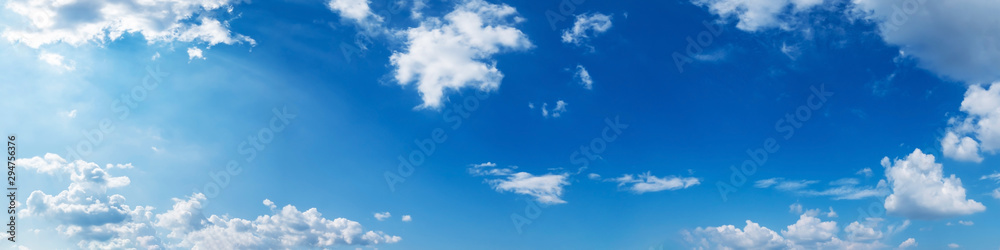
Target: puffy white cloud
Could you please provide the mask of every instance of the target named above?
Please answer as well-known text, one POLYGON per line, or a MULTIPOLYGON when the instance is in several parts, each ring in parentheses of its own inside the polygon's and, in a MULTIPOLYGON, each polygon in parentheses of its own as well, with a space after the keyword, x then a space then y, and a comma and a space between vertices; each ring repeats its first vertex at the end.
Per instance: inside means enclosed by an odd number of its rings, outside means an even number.
POLYGON ((984 159, 979 154, 979 143, 967 136, 960 138, 957 135, 954 131, 949 131, 944 138, 941 139, 941 144, 944 156, 961 161, 976 162, 980 162, 984 159))
POLYGON ((822 221, 818 218, 814 217, 819 210, 814 210, 811 212, 807 212, 800 215, 800 219, 795 224, 787 226, 787 230, 782 230, 781 233, 785 238, 797 243, 813 243, 827 241, 833 238, 838 233, 839 229, 836 222, 832 221, 822 221))
POLYGON ((789 211, 790 213, 799 214, 803 213, 803 206, 799 203, 794 203, 789 206, 789 211))
POLYGON ((826 213, 826 216, 830 218, 834 218, 838 217, 838 215, 831 206, 830 208, 829 206, 829 212, 826 213))
POLYGON ((411 222, 412 220, 412 219, 411 215, 403 215, 401 219, 404 222, 411 222))
POLYGON ((556 118, 560 117, 562 113, 566 112, 566 106, 569 104, 562 100, 558 100, 556 103, 556 107, 550 110, 549 111, 547 103, 543 103, 541 109, 543 117, 550 117, 556 118))
POLYGON ((252 220, 213 215, 206 217, 202 210, 206 196, 197 192, 187 199, 175 199, 172 209, 160 214, 154 214, 152 206, 127 206, 125 197, 119 194, 108 194, 109 189, 125 187, 130 184, 129 178, 124 176, 112 176, 106 170, 132 168, 131 164, 106 165, 105 169, 94 163, 81 161, 69 162, 55 154, 47 154, 43 157, 35 157, 17 160, 18 165, 42 173, 57 175, 69 174, 71 182, 68 188, 55 195, 49 195, 41 191, 33 191, 24 204, 23 216, 42 218, 59 224, 56 229, 59 233, 79 240, 79 248, 116 249, 136 248, 149 249, 174 248, 207 249, 265 248, 321 248, 345 245, 369 245, 398 242, 402 238, 375 231, 365 232, 359 223, 342 218, 330 220, 325 218, 314 208, 301 212, 289 204, 279 211, 271 200, 264 200, 263 204, 271 209, 275 214, 260 216, 252 220), (156 233, 158 229, 170 232, 164 239, 156 233))
POLYGON ((960 245, 959 245, 955 243, 951 243, 947 245, 950 248, 956 249, 954 248, 960 248, 960 245))
POLYGON ((915 239, 913 238, 908 238, 908 239, 902 242, 898 247, 900 249, 904 249, 906 248, 918 246, 918 245, 915 239))
POLYGON ((591 90, 593 86, 593 81, 589 73, 586 69, 586 68, 581 65, 577 65, 576 70, 574 77, 580 81, 579 83, 586 89, 591 90))
POLYGON ((853 0, 853 12, 856 17, 872 21, 879 26, 879 33, 886 43, 899 46, 906 54, 920 59, 919 65, 932 71, 956 79, 973 83, 990 82, 1000 79, 1000 73, 996 70, 1000 65, 1000 26, 992 24, 999 22, 1000 2, 971 0, 945 1, 909 0, 905 1, 885 0, 853 0))
POLYGON ((10 27, 2 32, 2 36, 9 41, 23 44, 33 48, 60 42, 76 46, 90 42, 114 41, 126 33, 138 33, 150 43, 179 41, 186 42, 200 41, 210 45, 248 42, 252 45, 256 41, 243 35, 231 33, 229 25, 211 17, 214 11, 240 3, 240 0, 171 0, 153 1, 131 0, 117 1, 105 0, 83 1, 41 0, 12 0, 5 4, 6 8, 22 17, 25 25, 10 27))
POLYGON ((1000 82, 991 84, 987 90, 978 85, 970 85, 959 108, 965 114, 953 117, 949 121, 950 125, 945 136, 941 141, 942 148, 946 157, 962 161, 982 162, 980 152, 989 153, 996 153, 1000 146, 1000 82))
POLYGON ((66 59, 61 55, 55 53, 51 53, 46 51, 41 51, 39 55, 39 60, 40 60, 50 65, 58 68, 64 70, 71 71, 75 70, 75 62, 66 59))
POLYGON ((576 17, 573 27, 564 31, 561 38, 564 43, 570 43, 579 45, 589 39, 587 32, 589 29, 594 37, 609 30, 612 26, 611 17, 600 13, 587 13, 578 15, 576 17))
POLYGON ((635 176, 630 174, 626 174, 617 178, 610 179, 610 181, 617 182, 619 187, 627 186, 627 189, 635 193, 640 194, 647 192, 657 192, 667 190, 674 190, 687 188, 696 185, 700 184, 699 179, 692 177, 685 177, 687 178, 673 176, 661 177, 653 176, 649 171, 635 176))
POLYGON ((203 59, 204 61, 205 57, 203 55, 203 51, 200 49, 196 47, 191 47, 187 49, 187 52, 189 56, 189 60, 192 60, 197 58, 199 59, 203 59))
POLYGON ((394 77, 401 86, 415 83, 423 102, 418 108, 427 108, 436 109, 440 107, 447 91, 457 91, 464 88, 476 88, 489 91, 497 89, 504 75, 496 68, 496 62, 491 59, 493 55, 506 51, 518 51, 534 47, 525 34, 510 25, 522 22, 523 18, 517 17, 516 9, 507 5, 490 4, 482 0, 469 0, 460 4, 443 18, 429 18, 422 20, 419 26, 402 31, 405 37, 406 49, 392 53, 390 58, 391 64, 396 67, 394 77))
POLYGON ((380 213, 375 213, 374 216, 377 220, 382 221, 383 221, 386 219, 391 217, 391 214, 388 212, 384 212, 380 213))
POLYGON ((549 204, 558 204, 567 202, 560 198, 562 195, 564 187, 570 184, 567 180, 569 174, 553 174, 535 175, 525 172, 513 172, 518 167, 514 166, 503 168, 497 168, 495 163, 488 162, 483 164, 475 164, 468 170, 473 176, 490 176, 501 177, 494 179, 487 179, 486 182, 499 192, 512 192, 533 197, 540 203, 549 204))
POLYGON ((866 168, 862 169, 855 173, 858 175, 862 175, 866 177, 870 177, 873 176, 873 172, 871 168, 866 168))
POLYGON ((774 27, 788 28, 794 20, 790 20, 788 16, 783 14, 789 12, 798 12, 805 11, 817 5, 822 4, 823 0, 691 0, 694 4, 708 8, 709 12, 719 16, 724 20, 735 17, 738 21, 736 28, 751 32, 774 27))
POLYGON ((847 232, 847 239, 854 241, 871 241, 881 239, 883 236, 883 232, 879 231, 872 227, 869 227, 856 221, 850 224, 845 228, 845 232, 847 232))
POLYGON ((362 24, 366 22, 381 22, 382 18, 374 14, 371 10, 369 6, 370 1, 366 0, 330 0, 327 4, 328 8, 338 14, 345 19, 349 19, 355 22, 362 24))
POLYGON ((886 176, 891 186, 892 194, 887 197, 884 205, 888 213, 899 215, 913 219, 934 219, 962 215, 966 215, 984 211, 986 207, 972 199, 966 199, 966 194, 960 179, 952 175, 948 177, 943 177, 943 165, 936 163, 933 155, 924 154, 917 149, 905 158, 892 161, 886 156, 880 163, 885 169, 886 176))
POLYGON ((684 231, 685 240, 692 244, 709 249, 784 249, 792 247, 793 243, 785 239, 776 232, 751 221, 747 219, 745 227, 741 229, 731 225, 725 225, 717 227, 696 228, 693 232, 684 231))

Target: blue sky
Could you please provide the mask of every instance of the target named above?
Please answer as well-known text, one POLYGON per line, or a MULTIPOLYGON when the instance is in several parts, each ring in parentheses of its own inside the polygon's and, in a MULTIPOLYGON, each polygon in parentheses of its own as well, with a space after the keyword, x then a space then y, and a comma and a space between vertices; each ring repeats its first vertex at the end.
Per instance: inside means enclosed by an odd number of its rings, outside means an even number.
POLYGON ((446 1, 337 0, 321 1, 10 1, 0 11, 1 130, 18 137, 19 231, 10 248, 279 249, 993 249, 1000 247, 995 207, 1000 206, 1000 134, 999 35, 1000 4, 979 1, 799 0, 692 0, 639 2, 450 0, 446 1))

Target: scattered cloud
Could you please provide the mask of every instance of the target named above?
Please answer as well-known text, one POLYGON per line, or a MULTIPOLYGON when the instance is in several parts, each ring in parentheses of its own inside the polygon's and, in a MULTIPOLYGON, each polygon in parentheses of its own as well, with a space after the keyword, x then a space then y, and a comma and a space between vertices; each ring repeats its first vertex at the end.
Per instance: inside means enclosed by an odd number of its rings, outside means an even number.
POLYGON ((401 31, 405 38, 405 48, 392 54, 390 58, 391 64, 395 67, 394 78, 399 84, 404 86, 415 83, 423 102, 418 108, 439 109, 447 91, 457 91, 464 88, 474 88, 491 91, 497 89, 504 75, 496 67, 496 61, 492 60, 493 55, 506 51, 518 51, 530 49, 533 45, 524 33, 510 25, 522 22, 523 18, 517 17, 516 9, 505 4, 501 5, 491 4, 481 0, 470 0, 460 4, 443 18, 426 18, 420 22, 420 26, 401 31))
POLYGON ((759 180, 754 183, 754 187, 761 188, 773 188, 777 190, 788 192, 798 195, 809 196, 828 196, 835 200, 857 200, 872 197, 876 197, 885 196, 889 191, 887 185, 884 181, 880 181, 876 186, 862 186, 858 184, 860 183, 857 179, 849 178, 845 178, 834 181, 830 183, 830 187, 821 190, 815 189, 808 189, 810 186, 820 182, 815 180, 788 180, 780 178, 774 178, 759 180))
POLYGON ((860 175, 862 175, 866 177, 870 177, 873 176, 873 172, 871 168, 865 168, 860 170, 855 174, 860 175))
POLYGON ((39 60, 44 62, 61 70, 71 71, 75 70, 75 62, 66 59, 61 55, 55 53, 51 53, 43 50, 39 54, 39 60))
POLYGON ((692 0, 693 3, 699 6, 707 7, 709 12, 719 16, 723 22, 735 17, 738 21, 736 27, 741 30, 752 32, 764 29, 778 27, 784 29, 789 29, 796 21, 793 15, 784 15, 789 6, 793 13, 805 11, 822 3, 822 0, 784 0, 762 1, 734 0, 692 0))
POLYGON ((914 238, 908 238, 908 239, 902 242, 898 247, 899 249, 903 249, 911 247, 914 247, 919 246, 914 238))
POLYGON ((974 222, 970 221, 959 220, 958 223, 962 225, 969 226, 975 225, 974 224, 974 222))
POLYGON ((795 214, 802 214, 803 212, 803 206, 799 203, 794 203, 789 206, 789 212, 795 214))
POLYGON ((189 60, 198 59, 203 59, 204 61, 205 57, 203 55, 203 51, 200 49, 196 47, 191 47, 187 49, 187 52, 189 56, 189 60))
POLYGON ((610 181, 617 182, 619 187, 627 187, 627 189, 637 194, 640 194, 648 192, 657 192, 667 190, 672 190, 683 189, 700 184, 699 179, 692 177, 674 177, 676 176, 658 177, 654 176, 649 172, 637 175, 626 174, 617 178, 610 179, 610 181))
POLYGON ((271 200, 264 200, 263 204, 271 209, 273 214, 260 216, 253 220, 231 218, 227 215, 206 215, 201 208, 208 197, 198 192, 185 199, 173 199, 174 206, 166 212, 156 214, 153 207, 128 205, 124 196, 110 193, 114 189, 125 187, 132 183, 126 176, 112 176, 108 171, 114 169, 131 169, 131 164, 107 164, 105 169, 94 163, 80 160, 69 162, 56 154, 47 154, 43 157, 22 158, 16 161, 18 165, 36 172, 60 176, 69 174, 71 183, 68 188, 52 196, 42 191, 33 191, 24 203, 23 216, 43 219, 57 224, 56 231, 65 236, 78 240, 78 248, 116 249, 133 248, 152 249, 175 248, 215 249, 254 248, 325 248, 347 245, 371 245, 400 242, 401 238, 376 231, 364 231, 359 223, 342 218, 326 219, 314 208, 302 212, 289 204, 279 211, 271 200), (156 231, 171 232, 161 236, 156 231))
POLYGON ((595 37, 609 30, 612 26, 611 17, 600 13, 584 13, 576 16, 574 24, 572 28, 563 31, 562 36, 562 41, 565 43, 580 45, 590 39, 588 31, 595 37))
POLYGON ((381 213, 374 213, 374 218, 375 218, 380 221, 383 221, 391 217, 391 214, 388 212, 383 212, 381 213))
POLYGON ((590 173, 589 175, 588 173, 588 178, 592 180, 600 180, 601 178, 602 177, 598 174, 594 173, 590 173))
POLYGON ((837 218, 838 216, 838 215, 831 206, 830 208, 829 206, 829 212, 827 213, 826 214, 827 217, 832 218, 837 218))
POLYGON ((384 20, 379 16, 375 15, 370 9, 368 0, 331 0, 327 2, 327 7, 334 12, 338 14, 343 18, 353 21, 363 26, 371 26, 376 25, 384 20))
POLYGON ((960 248, 960 245, 959 245, 955 243, 951 243, 947 245, 950 248, 956 249, 954 248, 960 248))
POLYGON ((541 109, 543 117, 550 117, 556 118, 560 117, 562 113, 567 112, 566 107, 568 104, 562 100, 558 100, 556 103, 556 107, 550 110, 549 111, 547 103, 543 103, 541 109))
POLYGON ((403 215, 401 219, 404 222, 411 222, 412 220, 412 219, 411 215, 403 215))
POLYGON ((966 199, 966 193, 962 185, 961 180, 953 175, 946 178, 943 174, 943 167, 940 163, 936 163, 933 155, 925 154, 917 149, 905 158, 892 161, 887 157, 882 159, 881 164, 884 168, 892 193, 886 198, 884 206, 888 213, 902 216, 913 219, 934 219, 971 214, 984 211, 986 207, 972 199, 966 199))
MULTIPOLYGON (((887 247, 879 241, 891 234, 880 230, 877 222, 863 223, 856 221, 845 227, 843 239, 838 236, 840 230, 835 221, 823 221, 815 216, 819 215, 820 209, 810 209, 802 212, 796 222, 779 233, 748 220, 745 227, 741 229, 731 225, 703 228, 699 227, 692 231, 685 230, 681 232, 685 241, 699 249, 844 249, 882 249, 887 247)), ((895 230, 893 226, 889 226, 887 230, 891 231, 895 230)), ((798 209, 791 209, 801 211, 800 205, 798 209)))
POLYGON ((473 176, 491 176, 485 181, 499 192, 512 192, 533 197, 539 202, 545 204, 557 204, 566 203, 561 197, 563 193, 564 187, 570 184, 567 180, 569 174, 555 174, 551 173, 542 175, 535 175, 525 172, 515 172, 516 166, 497 168, 495 163, 488 162, 481 164, 473 164, 469 171, 473 176))
POLYGON ((80 2, 70 2, 54 0, 11 0, 4 5, 7 9, 24 19, 23 25, 15 25, 4 30, 1 35, 11 42, 19 43, 36 49, 46 44, 63 43, 75 46, 90 42, 102 43, 117 40, 127 33, 138 33, 150 43, 159 42, 203 42, 209 45, 238 43, 247 42, 254 46, 255 41, 249 37, 231 32, 228 23, 210 17, 209 12, 239 4, 241 0, 195 1, 169 0, 157 1, 126 0, 122 1, 101 0, 80 2))
POLYGON ((575 78, 578 79, 580 84, 586 89, 591 90, 593 86, 593 81, 589 73, 586 69, 586 68, 581 65, 577 65, 576 67, 576 71, 574 75, 575 78))

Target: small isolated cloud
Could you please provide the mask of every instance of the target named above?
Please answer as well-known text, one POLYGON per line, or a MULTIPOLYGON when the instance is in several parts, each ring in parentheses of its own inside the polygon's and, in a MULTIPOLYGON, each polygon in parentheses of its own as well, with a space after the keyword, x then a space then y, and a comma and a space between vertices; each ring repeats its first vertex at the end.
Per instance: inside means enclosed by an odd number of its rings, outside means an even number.
POLYGON ((936 219, 962 215, 967 215, 984 211, 986 208, 983 204, 967 198, 961 180, 953 175, 945 177, 943 173, 943 166, 935 161, 934 155, 923 154, 919 148, 903 159, 890 160, 887 156, 881 162, 892 190, 892 194, 887 197, 884 205, 888 213, 902 216, 913 219, 936 219))
POLYGON ((374 218, 375 218, 380 221, 383 221, 391 217, 391 214, 388 212, 383 212, 381 213, 374 213, 374 218))
POLYGON ((382 21, 382 18, 374 14, 370 9, 368 0, 331 0, 327 3, 327 7, 334 12, 338 14, 343 18, 356 22, 363 26, 370 26, 382 21))
POLYGON ((953 249, 960 248, 961 246, 955 243, 951 243, 947 245, 948 247, 953 249))
POLYGON ((75 118, 77 115, 77 110, 76 109, 66 112, 61 112, 65 117, 70 118, 75 118))
POLYGON ((158 52, 156 52, 151 58, 152 61, 154 61, 161 57, 160 53, 158 52))
POLYGON ((189 60, 192 60, 197 58, 199 59, 203 59, 204 61, 205 57, 203 55, 203 51, 200 49, 196 47, 191 47, 187 49, 187 53, 189 56, 189 60))
POLYGON ((588 71, 581 65, 577 65, 575 75, 574 73, 574 78, 578 79, 580 84, 586 89, 591 90, 593 86, 593 81, 588 71))
POLYGON ((866 168, 862 169, 855 173, 858 175, 862 175, 866 177, 870 177, 873 176, 873 172, 871 168, 866 168))
POLYGON ((794 203, 789 206, 789 212, 795 214, 802 214, 803 212, 803 206, 799 203, 794 203))
POLYGON ((589 175, 588 173, 588 178, 592 180, 600 180, 601 178, 602 177, 598 174, 594 173, 590 173, 589 175))
POLYGON ((392 53, 390 59, 391 65, 395 66, 394 77, 399 84, 404 86, 414 83, 424 103, 416 108, 440 109, 447 92, 470 88, 491 91, 499 88, 503 75, 497 68, 492 56, 507 51, 522 51, 534 47, 524 33, 511 25, 522 22, 523 18, 518 17, 516 9, 506 4, 498 5, 488 3, 482 0, 471 0, 463 2, 442 18, 426 18, 420 22, 420 26, 401 31, 404 36, 405 49, 392 53))
POLYGON ((837 218, 838 216, 838 215, 831 206, 830 208, 829 206, 829 212, 827 213, 826 214, 827 217, 832 218, 837 218))
POLYGON ((611 17, 600 13, 594 13, 590 14, 583 14, 577 15, 573 27, 564 31, 562 34, 562 42, 579 45, 587 41, 591 37, 587 34, 589 30, 590 32, 595 37, 609 30, 612 26, 611 17))
POLYGON ((974 225, 974 222, 970 221, 967 221, 961 220, 957 222, 959 223, 959 224, 967 226, 971 226, 974 225))
POLYGON ((678 177, 672 176, 662 177, 657 177, 648 172, 636 176, 627 174, 617 178, 610 179, 610 181, 617 182, 619 187, 624 187, 634 193, 639 194, 647 192, 657 192, 667 190, 672 190, 683 189, 700 184, 699 179, 692 177, 678 177))
POLYGON ((570 184, 567 180, 569 174, 555 174, 551 173, 542 175, 536 175, 525 172, 515 172, 516 166, 497 168, 495 163, 488 162, 483 164, 473 164, 469 171, 473 176, 492 176, 485 181, 499 192, 512 192, 533 197, 539 202, 545 204, 557 204, 566 203, 561 197, 563 193, 564 187, 570 184))
POLYGON ((44 51, 39 52, 39 60, 44 62, 61 70, 71 71, 75 70, 75 62, 66 59, 61 55, 44 51))
POLYGON ((562 100, 558 100, 556 104, 556 107, 550 110, 548 109, 548 105, 547 103, 543 103, 541 110, 543 117, 550 117, 557 118, 561 116, 561 114, 567 111, 566 107, 568 104, 562 100))
POLYGON ((899 249, 903 249, 911 247, 914 247, 919 246, 914 238, 908 238, 908 239, 902 242, 898 247, 899 249))
POLYGON ((404 222, 411 222, 412 220, 412 219, 411 215, 403 215, 401 219, 404 222))

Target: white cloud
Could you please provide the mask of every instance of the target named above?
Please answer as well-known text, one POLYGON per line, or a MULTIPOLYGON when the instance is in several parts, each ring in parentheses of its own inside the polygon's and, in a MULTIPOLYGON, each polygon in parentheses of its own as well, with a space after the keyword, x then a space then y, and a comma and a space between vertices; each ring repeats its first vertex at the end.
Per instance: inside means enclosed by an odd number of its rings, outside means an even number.
POLYGON ((803 206, 799 203, 794 203, 789 206, 789 212, 795 214, 802 214, 803 212, 803 206))
POLYGON ((581 85, 583 85, 585 89, 591 90, 593 86, 593 81, 588 71, 581 65, 577 65, 576 69, 577 69, 574 75, 575 79, 579 79, 581 85))
POLYGON ((411 28, 404 31, 406 48, 402 51, 394 52, 390 58, 391 64, 396 67, 394 78, 401 86, 415 83, 423 101, 418 107, 436 109, 440 107, 446 91, 457 91, 464 88, 476 88, 489 91, 497 89, 504 75, 496 68, 496 62, 491 59, 493 55, 506 51, 516 51, 529 49, 533 46, 524 33, 509 25, 521 22, 523 18, 516 17, 516 9, 507 5, 494 5, 481 0, 469 0, 459 5, 442 19, 436 18, 429 18, 422 21, 419 27, 411 28))
POLYGON ((61 112, 63 115, 69 118, 75 118, 77 115, 77 110, 75 109, 72 110, 67 112, 61 112))
POLYGON ((334 12, 339 14, 343 18, 352 20, 360 24, 363 24, 367 22, 381 22, 382 18, 374 14, 370 9, 368 0, 331 0, 327 3, 327 7, 334 12))
POLYGON ((918 245, 915 239, 913 238, 908 238, 908 239, 902 242, 898 247, 900 249, 904 249, 906 248, 918 246, 918 245))
POLYGON ((829 212, 825 215, 830 218, 834 218, 838 217, 838 215, 831 206, 830 208, 829 206, 829 212))
POLYGON ((203 59, 204 61, 205 57, 203 55, 203 51, 200 49, 196 47, 192 47, 187 49, 187 52, 189 56, 189 60, 192 60, 196 58, 203 59))
POLYGON ((558 100, 556 104, 556 107, 550 110, 549 111, 547 103, 543 103, 541 109, 543 117, 550 117, 556 118, 560 117, 562 113, 566 112, 566 106, 569 104, 562 100, 558 100))
POLYGON ((774 187, 775 189, 799 195, 810 196, 829 196, 836 200, 856 200, 873 197, 885 196, 889 191, 887 185, 884 181, 880 181, 876 186, 860 186, 858 179, 848 178, 841 179, 830 183, 831 187, 821 190, 807 189, 810 185, 818 183, 818 181, 812 180, 786 180, 783 178, 772 178, 756 181, 754 186, 758 188, 767 188, 774 187))
POLYGON ((953 131, 949 131, 944 138, 941 139, 941 144, 944 156, 961 161, 976 162, 980 162, 984 159, 979 154, 979 143, 967 136, 965 136, 960 139, 953 131))
POLYGON ((1000 73, 996 70, 1000 65, 1000 47, 996 43, 1000 38, 1000 26, 992 25, 1000 21, 1000 2, 974 0, 936 1, 854 0, 852 5, 855 17, 871 21, 878 25, 880 35, 886 43, 898 46, 908 55, 919 58, 919 65, 934 72, 963 81, 978 83, 1000 80, 1000 73))
POLYGON ((609 30, 612 26, 611 17, 600 13, 593 13, 591 14, 583 14, 577 15, 573 27, 564 31, 561 38, 564 43, 570 43, 579 45, 589 39, 587 32, 589 29, 594 37, 609 30))
POLYGON ((883 232, 879 231, 872 227, 869 227, 856 221, 850 224, 845 228, 845 232, 847 232, 847 239, 854 241, 871 241, 881 239, 883 236, 883 232))
POLYGON ((9 41, 23 44, 33 48, 38 48, 43 45, 62 42, 75 46, 90 42, 114 41, 120 38, 126 33, 138 33, 150 43, 179 41, 184 42, 200 41, 212 45, 221 43, 228 44, 247 42, 252 45, 256 42, 247 36, 232 34, 227 23, 208 17, 210 12, 240 3, 240 0, 180 0, 146 1, 135 0, 115 1, 105 0, 87 1, 35 0, 11 0, 6 3, 5 7, 23 18, 25 25, 10 27, 2 32, 2 36, 9 41))
POLYGON ((592 180, 600 180, 601 176, 598 174, 594 173, 590 173, 589 175, 588 173, 588 178, 592 180))
POLYGON ((860 175, 862 175, 866 177, 870 177, 873 176, 873 172, 871 168, 865 168, 860 170, 855 174, 860 175))
POLYGON ((75 62, 70 60, 65 59, 62 55, 51 53, 45 51, 41 51, 39 55, 39 60, 44 62, 61 70, 71 71, 75 70, 75 62))
POLYGON ((950 248, 960 248, 960 245, 959 245, 955 243, 951 243, 947 245, 950 248))
POLYGON ((202 210, 206 196, 197 192, 187 199, 175 199, 172 209, 160 214, 154 214, 152 206, 127 206, 125 197, 119 194, 109 194, 110 190, 132 184, 127 176, 111 176, 106 170, 115 169, 131 169, 131 164, 106 165, 105 169, 94 163, 81 161, 69 162, 55 154, 47 154, 43 157, 19 159, 17 163, 27 169, 33 169, 37 172, 55 175, 70 175, 71 182, 68 188, 55 195, 49 195, 42 191, 33 191, 24 204, 23 216, 42 218, 57 224, 56 231, 77 240, 80 248, 120 249, 131 248, 153 249, 172 248, 218 249, 253 248, 324 248, 345 245, 369 245, 398 242, 402 238, 375 231, 364 231, 359 223, 342 218, 331 220, 324 218, 315 208, 302 212, 289 204, 279 211, 269 199, 262 203, 271 208, 274 214, 261 216, 251 220, 214 215, 206 217, 202 210), (157 229, 169 232, 164 239, 157 234, 157 229))
POLYGON ((827 241, 833 238, 839 230, 835 221, 822 221, 818 218, 815 217, 815 213, 806 212, 800 215, 800 219, 795 224, 787 226, 787 230, 782 230, 781 232, 784 237, 797 243, 811 243, 827 241))
POLYGON ((1000 188, 993 190, 992 197, 996 199, 1000 199, 1000 188))
POLYGON ((156 52, 151 58, 152 61, 154 61, 161 57, 160 53, 156 52))
POLYGON ((386 219, 391 217, 391 214, 388 212, 384 212, 380 213, 375 213, 374 216, 377 220, 382 221, 383 221, 386 219))
POLYGON ((637 177, 630 174, 626 174, 620 177, 609 180, 618 183, 618 187, 628 186, 627 189, 635 193, 640 194, 647 192, 657 192, 667 190, 672 190, 683 189, 700 184, 699 179, 692 177, 681 177, 669 176, 660 178, 653 175, 649 172, 639 174, 637 177))
POLYGON ((785 239, 776 232, 751 221, 747 220, 746 225, 742 230, 732 225, 725 225, 718 227, 697 228, 692 232, 684 231, 685 238, 688 242, 707 249, 784 249, 793 246, 792 242, 785 239))
POLYGON ((966 200, 966 194, 960 179, 954 176, 944 177, 942 164, 936 163, 933 155, 924 154, 917 149, 905 158, 892 161, 887 157, 882 159, 881 164, 885 169, 886 176, 891 186, 892 194, 887 197, 884 205, 888 213, 899 215, 913 219, 934 219, 962 215, 966 215, 984 211, 986 207, 972 199, 966 200))
POLYGON ((535 175, 525 172, 513 172, 518 167, 514 166, 503 168, 496 168, 494 163, 487 162, 486 164, 474 164, 468 171, 475 176, 496 176, 501 178, 493 179, 487 179, 486 182, 499 192, 512 192, 533 197, 539 202, 545 204, 560 204, 567 202, 559 198, 562 196, 564 187, 570 184, 567 180, 569 174, 553 174, 535 175))
POLYGON ((401 219, 404 222, 411 222, 412 220, 412 219, 411 215, 403 215, 401 219))
POLYGON ((970 85, 959 108, 964 114, 950 118, 946 136, 941 139, 942 148, 946 157, 962 161, 981 162, 983 158, 978 153, 996 153, 1000 148, 1000 82, 991 84, 987 90, 978 85, 970 85))
POLYGON ((980 180, 990 180, 990 179, 995 181, 998 183, 1000 183, 1000 172, 996 172, 994 173, 989 175, 985 175, 980 178, 980 180))
POLYGON ((974 224, 974 222, 970 221, 959 220, 958 223, 962 225, 969 226, 975 225, 974 224))
POLYGON ((691 0, 694 4, 708 8, 709 12, 719 16, 724 20, 735 17, 738 21, 736 27, 742 30, 752 32, 767 28, 780 27, 787 30, 794 20, 788 20, 790 15, 783 15, 788 7, 792 7, 792 12, 798 12, 805 11, 817 5, 821 4, 824 0, 691 0))

